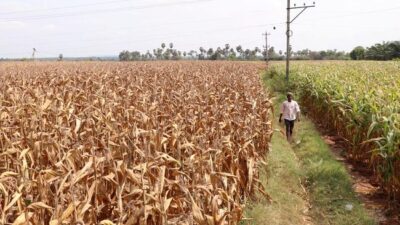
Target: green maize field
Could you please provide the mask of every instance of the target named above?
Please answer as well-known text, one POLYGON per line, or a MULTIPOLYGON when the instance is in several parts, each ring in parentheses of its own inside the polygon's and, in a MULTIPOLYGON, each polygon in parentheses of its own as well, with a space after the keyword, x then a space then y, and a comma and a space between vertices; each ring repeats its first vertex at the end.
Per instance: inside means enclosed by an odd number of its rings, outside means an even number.
MULTIPOLYGON (((341 62, 337 61, 325 62, 296 62, 292 63, 289 89, 295 90, 296 94, 310 116, 332 129, 348 141, 349 147, 347 151, 348 157, 357 161, 370 164, 383 187, 389 194, 392 200, 399 201, 400 197, 400 62, 341 62)), ((285 66, 282 62, 272 65, 267 75, 277 80, 284 80, 285 66)))

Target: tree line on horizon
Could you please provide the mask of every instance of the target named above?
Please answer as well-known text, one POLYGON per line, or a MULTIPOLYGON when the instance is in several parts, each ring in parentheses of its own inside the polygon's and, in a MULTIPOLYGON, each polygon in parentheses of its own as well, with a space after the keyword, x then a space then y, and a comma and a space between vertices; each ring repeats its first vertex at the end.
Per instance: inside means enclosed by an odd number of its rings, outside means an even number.
MULTIPOLYGON (((145 53, 141 53, 140 51, 129 51, 125 50, 119 53, 119 61, 137 61, 160 60, 238 60, 244 60, 248 61, 259 60, 265 60, 266 56, 266 49, 262 50, 256 46, 254 49, 245 49, 240 45, 233 47, 229 44, 225 44, 223 47, 209 48, 200 47, 198 50, 182 51, 175 49, 172 42, 168 46, 164 43, 162 43, 160 48, 154 49, 145 53)), ((308 49, 301 50, 292 52, 292 60, 345 60, 350 59, 349 53, 342 51, 333 50, 319 51, 312 51, 308 49)), ((270 47, 268 50, 268 55, 270 60, 284 60, 286 57, 286 53, 281 50, 276 51, 274 47, 270 47)))
POLYGON ((359 46, 353 49, 350 53, 350 55, 351 59, 356 60, 377 60, 384 61, 397 59, 398 61, 400 58, 400 41, 391 41, 393 42, 388 42, 378 43, 372 46, 365 48, 361 46, 359 46))
MULTIPOLYGON (((160 60, 243 60, 248 61, 261 60, 265 60, 266 56, 266 49, 261 49, 257 47, 253 49, 245 49, 240 45, 233 47, 229 44, 225 44, 224 46, 215 48, 208 48, 200 47, 198 50, 182 51, 175 49, 173 43, 168 44, 162 43, 160 47, 144 53, 137 51, 128 51, 126 50, 119 53, 119 61, 137 61, 160 60)), ((344 51, 332 50, 313 51, 308 49, 293 51, 291 57, 292 60, 381 60, 383 61, 396 59, 400 59, 400 41, 388 42, 378 43, 372 46, 365 48, 361 46, 356 47, 349 53, 344 51)), ((268 56, 270 60, 280 61, 286 59, 286 53, 281 50, 276 51, 274 47, 270 47, 268 50, 268 56)))
POLYGON ((121 52, 119 56, 120 61, 130 61, 153 60, 174 60, 189 59, 196 60, 194 59, 203 60, 233 60, 237 59, 248 60, 256 60, 261 57, 260 54, 262 54, 261 50, 257 46, 253 49, 243 49, 242 46, 232 47, 228 44, 222 47, 205 49, 207 48, 200 47, 198 51, 194 50, 186 51, 181 51, 174 48, 174 44, 170 43, 168 46, 164 43, 162 43, 160 48, 154 49, 145 53, 142 53, 138 51, 133 51, 131 52, 126 50, 121 52))

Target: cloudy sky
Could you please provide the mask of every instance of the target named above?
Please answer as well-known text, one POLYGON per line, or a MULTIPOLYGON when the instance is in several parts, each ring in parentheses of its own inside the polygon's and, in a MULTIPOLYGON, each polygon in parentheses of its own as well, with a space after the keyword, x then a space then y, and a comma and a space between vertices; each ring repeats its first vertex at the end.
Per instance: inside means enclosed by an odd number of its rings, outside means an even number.
MULTIPOLYGON (((0 57, 29 57, 34 46, 39 57, 56 56, 62 52, 65 56, 104 56, 117 55, 122 49, 146 51, 156 48, 163 42, 168 43, 173 42, 178 49, 185 50, 221 46, 227 43, 235 46, 240 44, 246 48, 262 47, 265 43, 262 35, 267 29, 270 33, 270 43, 278 50, 285 48, 285 40, 286 0, 67 0, 0 0, 0 57), (276 30, 271 29, 276 25, 276 30)), ((358 45, 367 46, 381 41, 400 40, 400 0, 316 0, 316 7, 309 9, 292 24, 293 36, 293 46, 295 50, 307 48, 315 50, 332 49, 349 50, 358 45)), ((312 4, 312 0, 292 0, 293 4, 302 5, 303 3, 312 4)))

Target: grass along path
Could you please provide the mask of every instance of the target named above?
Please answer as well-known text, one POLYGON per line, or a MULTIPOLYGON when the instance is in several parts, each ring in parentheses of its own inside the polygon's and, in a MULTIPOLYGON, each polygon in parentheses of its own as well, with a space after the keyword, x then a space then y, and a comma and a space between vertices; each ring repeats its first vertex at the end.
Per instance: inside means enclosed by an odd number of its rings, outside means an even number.
MULTIPOLYGON (((250 203, 245 212, 245 216, 252 219, 242 223, 255 225, 270 224, 284 225, 288 224, 343 225, 372 225, 377 223, 367 211, 353 190, 351 178, 343 165, 336 160, 328 145, 324 141, 312 122, 309 118, 303 117, 301 122, 295 124, 294 144, 289 144, 281 132, 276 132, 272 139, 271 150, 266 159, 268 164, 264 169, 261 177, 268 192, 273 200, 272 204, 262 197, 256 202, 250 203)), ((277 91, 275 101, 275 129, 284 130, 283 124, 277 124, 280 103, 286 98, 277 91)), ((264 80, 268 86, 269 80, 264 80)))
MULTIPOLYGON (((272 199, 272 203, 262 196, 257 196, 257 200, 248 204, 244 216, 250 219, 242 222, 242 224, 261 225, 311 225, 310 219, 307 215, 307 210, 310 208, 307 200, 307 193, 301 183, 303 176, 299 161, 293 151, 290 144, 286 140, 285 136, 280 132, 275 132, 272 139, 270 151, 266 157, 267 165, 261 169, 261 173, 260 177, 267 192, 272 199)), ((275 129, 280 130, 279 124, 274 123, 275 129)))

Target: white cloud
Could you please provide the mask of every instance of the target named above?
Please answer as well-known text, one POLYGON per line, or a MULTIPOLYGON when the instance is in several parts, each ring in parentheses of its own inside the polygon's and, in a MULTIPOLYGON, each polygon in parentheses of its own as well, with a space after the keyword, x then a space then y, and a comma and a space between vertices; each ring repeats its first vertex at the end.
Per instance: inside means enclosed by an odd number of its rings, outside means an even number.
POLYGON ((49 24, 45 25, 41 28, 44 30, 52 30, 56 29, 56 25, 52 24, 49 24))
POLYGON ((27 24, 25 22, 19 21, 0 21, 0 29, 7 30, 18 30, 26 27, 27 24))
POLYGON ((16 12, 21 11, 28 10, 32 9, 32 6, 29 4, 18 1, 11 1, 7 0, 9 1, 1 1, 0 4, 0 12, 12 16, 11 14, 13 14, 16 12))

